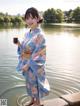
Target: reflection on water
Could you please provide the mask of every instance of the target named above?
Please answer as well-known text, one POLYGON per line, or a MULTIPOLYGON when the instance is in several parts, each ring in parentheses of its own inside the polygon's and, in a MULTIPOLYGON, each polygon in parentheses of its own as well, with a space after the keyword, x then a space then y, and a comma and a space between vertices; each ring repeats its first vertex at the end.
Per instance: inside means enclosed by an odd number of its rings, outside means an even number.
MULTIPOLYGON (((43 99, 47 99, 59 97, 60 95, 67 94, 75 92, 78 92, 80 89, 80 48, 80 28, 78 27, 73 27, 71 26, 69 27, 57 25, 55 26, 51 25, 47 26, 42 26, 42 28, 45 33, 46 42, 47 46, 47 54, 46 69, 46 73, 47 77, 49 80, 51 88, 51 91, 49 96, 43 99)), ((22 29, 8 29, 0 30, 0 98, 7 98, 8 100, 8 105, 11 106, 15 104, 15 106, 16 106, 16 100, 19 100, 20 103, 24 102, 29 99, 27 96, 24 77, 19 73, 16 72, 17 58, 16 47, 17 46, 13 44, 13 38, 15 35, 15 34, 19 36, 19 39, 22 38, 27 29, 24 28, 22 29), (25 93, 26 95, 24 95, 25 93)))
POLYGON ((56 25, 58 24, 53 25, 49 24, 51 25, 42 25, 43 30, 47 35, 52 34, 50 35, 57 34, 58 35, 62 32, 66 32, 70 34, 68 35, 73 34, 75 36, 79 36, 80 34, 80 24, 76 25, 78 24, 64 24, 60 25, 62 24, 56 25))

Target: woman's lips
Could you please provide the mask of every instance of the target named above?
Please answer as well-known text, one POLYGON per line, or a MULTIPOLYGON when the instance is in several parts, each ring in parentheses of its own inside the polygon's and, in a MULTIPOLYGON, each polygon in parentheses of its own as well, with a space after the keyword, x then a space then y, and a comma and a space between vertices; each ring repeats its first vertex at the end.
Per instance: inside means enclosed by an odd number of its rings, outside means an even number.
POLYGON ((32 23, 29 24, 30 26, 34 24, 32 23))

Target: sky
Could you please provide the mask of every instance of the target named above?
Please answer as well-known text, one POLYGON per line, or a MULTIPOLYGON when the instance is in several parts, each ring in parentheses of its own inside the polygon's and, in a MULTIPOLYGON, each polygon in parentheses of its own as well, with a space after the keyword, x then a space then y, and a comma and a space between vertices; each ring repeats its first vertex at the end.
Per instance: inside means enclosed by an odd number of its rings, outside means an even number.
POLYGON ((0 0, 0 12, 6 13, 6 12, 11 15, 14 15, 21 14, 21 15, 25 13, 26 9, 31 8, 29 7, 34 7, 38 9, 40 11, 44 11, 48 9, 49 8, 60 9, 64 11, 67 10, 71 9, 75 9, 76 7, 80 6, 80 0, 0 0))

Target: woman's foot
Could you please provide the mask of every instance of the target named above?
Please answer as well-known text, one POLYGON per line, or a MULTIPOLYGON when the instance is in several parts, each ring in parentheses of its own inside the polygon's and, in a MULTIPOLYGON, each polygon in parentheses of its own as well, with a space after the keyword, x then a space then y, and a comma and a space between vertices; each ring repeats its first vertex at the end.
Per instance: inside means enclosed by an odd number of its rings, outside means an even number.
POLYGON ((26 106, 30 106, 34 104, 35 103, 31 102, 26 105, 26 106))
POLYGON ((40 100, 37 99, 36 102, 35 100, 33 106, 45 106, 40 104, 40 100))
POLYGON ((33 106, 44 106, 43 104, 41 105, 42 104, 37 105, 39 104, 33 104, 33 106))
POLYGON ((30 106, 34 104, 34 99, 32 97, 32 100, 25 106, 30 106))

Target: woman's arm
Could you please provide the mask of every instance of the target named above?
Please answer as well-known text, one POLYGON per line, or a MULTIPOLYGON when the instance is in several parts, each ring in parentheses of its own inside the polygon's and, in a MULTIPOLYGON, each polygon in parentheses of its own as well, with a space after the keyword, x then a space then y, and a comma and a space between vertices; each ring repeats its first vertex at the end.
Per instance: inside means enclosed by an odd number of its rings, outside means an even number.
POLYGON ((18 43, 16 45, 18 46, 17 51, 18 55, 21 55, 22 51, 22 47, 20 42, 18 40, 18 43))

